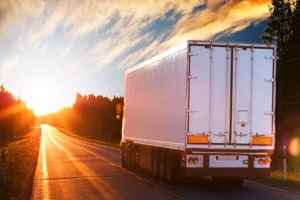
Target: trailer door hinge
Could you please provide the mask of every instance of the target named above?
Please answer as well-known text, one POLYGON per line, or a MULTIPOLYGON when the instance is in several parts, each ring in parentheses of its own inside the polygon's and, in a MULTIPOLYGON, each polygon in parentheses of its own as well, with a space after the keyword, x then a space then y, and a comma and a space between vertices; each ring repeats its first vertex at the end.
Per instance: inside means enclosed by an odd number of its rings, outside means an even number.
POLYGON ((197 79, 199 77, 190 75, 189 76, 188 78, 191 79, 197 79))
POLYGON ((194 113, 198 111, 196 110, 188 109, 187 112, 192 113, 194 113))
POLYGON ((191 56, 196 56, 200 54, 197 53, 189 52, 188 55, 191 56))
POLYGON ((269 79, 264 79, 265 82, 275 82, 275 79, 273 78, 269 79))
POLYGON ((265 59, 269 59, 274 60, 277 58, 274 56, 265 56, 265 59))
POLYGON ((263 113, 265 114, 263 115, 272 115, 276 114, 272 111, 268 111, 263 113))
POLYGON ((245 134, 241 132, 239 134, 235 132, 234 135, 235 133, 235 137, 244 137, 248 135, 247 133, 245 134))

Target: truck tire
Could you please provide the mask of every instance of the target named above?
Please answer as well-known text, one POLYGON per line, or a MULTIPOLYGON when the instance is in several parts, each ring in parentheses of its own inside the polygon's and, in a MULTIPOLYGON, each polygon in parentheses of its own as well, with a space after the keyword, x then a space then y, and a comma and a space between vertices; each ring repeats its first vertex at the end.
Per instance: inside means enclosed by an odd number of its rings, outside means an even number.
POLYGON ((174 178, 174 168, 173 164, 174 160, 173 155, 170 153, 168 153, 166 160, 166 181, 171 184, 173 184, 174 178))
POLYGON ((176 184, 180 183, 183 173, 181 168, 180 165, 180 158, 175 154, 169 151, 166 160, 166 181, 170 184, 176 184))
POLYGON ((121 164, 124 169, 128 169, 127 163, 125 161, 125 152, 123 151, 125 151, 122 147, 121 152, 121 164))
POLYGON ((128 149, 129 150, 128 153, 128 161, 129 165, 128 163, 129 167, 128 165, 129 170, 134 171, 135 169, 135 155, 134 146, 132 145, 130 145, 128 149))
POLYGON ((158 179, 159 177, 159 154, 158 150, 153 149, 152 156, 152 173, 154 176, 154 177, 158 179))
POLYGON ((159 179, 161 180, 165 180, 166 178, 166 152, 163 150, 161 150, 159 156, 159 179))

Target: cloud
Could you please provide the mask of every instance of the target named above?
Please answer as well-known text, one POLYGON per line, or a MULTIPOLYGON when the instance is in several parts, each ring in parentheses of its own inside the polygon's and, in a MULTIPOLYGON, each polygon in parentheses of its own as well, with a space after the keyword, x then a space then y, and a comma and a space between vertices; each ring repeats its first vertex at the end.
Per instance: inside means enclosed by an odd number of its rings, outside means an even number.
POLYGON ((0 3, 0 36, 4 34, 10 27, 13 24, 20 23, 23 19, 24 21, 24 17, 33 17, 39 15, 40 15, 43 10, 44 5, 42 0, 1 0, 0 3))
POLYGON ((246 0, 242 1, 238 0, 225 1, 221 0, 216 0, 214 1, 208 1, 206 9, 200 11, 193 15, 192 14, 183 16, 178 22, 173 32, 172 36, 167 43, 168 46, 177 42, 175 41, 182 41, 187 38, 194 39, 210 40, 216 35, 218 35, 223 32, 228 35, 238 31, 242 30, 248 26, 253 22, 262 20, 266 18, 269 13, 267 5, 271 2, 267 0, 255 1, 257 0, 246 0))
MULTIPOLYGON (((132 0, 111 0, 109 1, 101 0, 18 0, 8 0, 1 3, 1 13, 4 13, 0 23, 0 32, 7 32, 9 27, 17 24, 21 26, 21 30, 26 37, 21 39, 38 52, 43 46, 45 41, 52 37, 59 29, 63 29, 66 37, 70 40, 79 40, 87 37, 100 31, 106 32, 106 39, 113 41, 119 41, 119 45, 112 47, 112 45, 107 46, 111 55, 116 55, 123 52, 129 47, 136 45, 145 38, 144 35, 140 35, 141 30, 145 29, 157 19, 164 18, 166 13, 172 10, 174 15, 179 13, 182 14, 190 12, 196 6, 203 4, 205 1, 197 0, 179 0, 175 1, 169 0, 152 0, 148 1, 132 0)), ((107 63, 112 59, 106 56, 107 63)), ((101 39, 95 42, 102 43, 104 42, 101 39)))
MULTIPOLYGON (((28 45, 39 51, 43 48, 45 41, 53 36, 59 29, 63 29, 65 39, 70 41, 66 44, 73 44, 72 40, 82 40, 102 32, 103 38, 97 38, 88 51, 91 55, 87 56, 99 68, 106 66, 117 58, 122 56, 135 47, 144 43, 152 47, 151 43, 162 45, 159 50, 163 50, 189 39, 200 39, 204 40, 213 38, 216 35, 229 34, 243 29, 254 21, 263 19, 268 12, 268 0, 255 1, 253 0, 211 0, 207 1, 201 0, 151 0, 147 1, 133 0, 75 0, 7 0, 6 3, 1 3, 1 7, 4 14, 0 23, 0 31, 6 29, 9 24, 18 21, 26 16, 30 16, 30 24, 27 20, 26 26, 28 29, 26 35, 28 39, 28 45), (161 40, 160 37, 155 36, 155 30, 150 33, 142 32, 158 20, 164 20, 166 17, 166 13, 173 13, 169 17, 180 15, 180 17, 169 37, 164 41, 159 43, 155 40, 161 40), (201 9, 195 10, 201 6, 201 9)), ((76 45, 68 45, 62 52, 63 57, 72 52, 76 45)), ((129 57, 124 60, 133 60, 129 57)), ((145 51, 151 54, 150 50, 145 51)), ((138 48, 136 51, 142 52, 138 48)))
POLYGON ((15 56, 6 60, 1 64, 3 65, 0 65, 0 76, 4 77, 5 76, 9 76, 13 71, 15 69, 20 65, 21 61, 20 57, 18 55, 16 56, 15 56))
POLYGON ((54 0, 46 2, 46 9, 50 10, 47 21, 43 22, 51 25, 59 23, 61 25, 65 27, 72 27, 68 34, 72 37, 83 37, 104 27, 110 23, 117 16, 119 21, 115 21, 114 31, 119 31, 118 27, 126 28, 127 23, 136 24, 136 28, 142 28, 146 26, 154 20, 163 16, 170 10, 174 10, 177 13, 185 12, 192 9, 196 6, 204 2, 197 0, 176 0, 178 1, 166 0, 163 1, 159 0, 142 1, 138 0, 112 0, 108 1, 102 0, 75 0, 77 1, 69 0, 54 0), (63 22, 60 21, 56 18, 61 18, 63 22))
MULTIPOLYGON (((165 18, 165 14, 170 11, 173 11, 173 15, 187 13, 192 11, 194 7, 203 4, 204 1, 194 0, 186 0, 174 1, 168 0, 164 1, 158 0, 153 0, 148 2, 137 0, 127 0, 99 1, 95 0, 85 1, 86 0, 66 1, 57 1, 55 8, 59 9, 59 12, 53 10, 51 14, 43 24, 55 24, 63 27, 69 30, 67 34, 70 39, 77 40, 90 36, 101 31, 104 38, 99 37, 89 51, 91 53, 88 57, 90 62, 96 65, 96 68, 101 68, 109 64, 120 57, 124 54, 143 42, 152 41, 154 37, 149 33, 145 33, 141 34, 141 32, 158 19, 165 18), (56 20, 59 15, 61 20, 56 20), (58 15, 53 13, 56 12, 61 13, 58 15)), ((41 32, 47 32, 42 27, 41 32)), ((43 36, 48 34, 39 34, 43 36)))
POLYGON ((158 52, 162 52, 163 51, 160 46, 160 42, 157 40, 154 41, 148 45, 147 46, 146 48, 139 49, 138 51, 133 54, 128 55, 125 59, 120 62, 120 67, 124 67, 124 68, 132 66, 138 63, 139 62, 143 61, 143 58, 150 58, 151 56, 155 56, 158 52), (156 50, 158 51, 154 51, 154 49, 156 50))
MULTIPOLYGON (((137 55, 148 57, 153 56, 153 51, 158 53, 181 43, 187 40, 197 39, 204 40, 213 40, 224 35, 229 35, 242 30, 254 22, 260 21, 266 18, 269 13, 267 4, 271 3, 267 0, 258 1, 252 0, 245 0, 247 1, 235 0, 228 1, 222 0, 214 0, 210 1, 206 1, 202 8, 195 12, 190 10, 185 12, 177 23, 170 37, 164 41, 158 42, 160 40, 155 40, 145 48, 138 51, 137 55)), ((139 60, 135 55, 130 55, 125 59, 123 60, 121 66, 131 66, 139 60)))

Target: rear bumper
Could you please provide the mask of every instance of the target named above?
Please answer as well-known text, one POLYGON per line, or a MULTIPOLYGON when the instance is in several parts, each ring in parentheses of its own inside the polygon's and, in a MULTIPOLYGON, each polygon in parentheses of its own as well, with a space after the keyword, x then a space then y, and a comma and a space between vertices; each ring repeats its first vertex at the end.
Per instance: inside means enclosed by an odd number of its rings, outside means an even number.
POLYGON ((185 160, 185 175, 188 177, 202 177, 206 176, 219 177, 225 177, 248 178, 254 178, 270 176, 270 170, 271 160, 268 155, 260 154, 253 155, 239 154, 187 154, 185 160))
POLYGON ((185 176, 188 177, 202 177, 206 176, 217 177, 227 177, 234 178, 232 177, 241 178, 258 178, 263 177, 270 176, 270 169, 256 169, 242 168, 244 169, 238 168, 229 168, 231 169, 225 168, 211 168, 207 169, 203 168, 186 168, 185 171, 185 176))

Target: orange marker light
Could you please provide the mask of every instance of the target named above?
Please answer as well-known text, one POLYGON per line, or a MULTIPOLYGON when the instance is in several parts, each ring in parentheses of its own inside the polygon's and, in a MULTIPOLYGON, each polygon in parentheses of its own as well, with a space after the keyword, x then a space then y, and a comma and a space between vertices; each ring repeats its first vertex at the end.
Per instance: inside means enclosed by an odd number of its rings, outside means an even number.
POLYGON ((207 144, 208 142, 208 135, 188 135, 187 138, 187 143, 190 144, 207 144))

